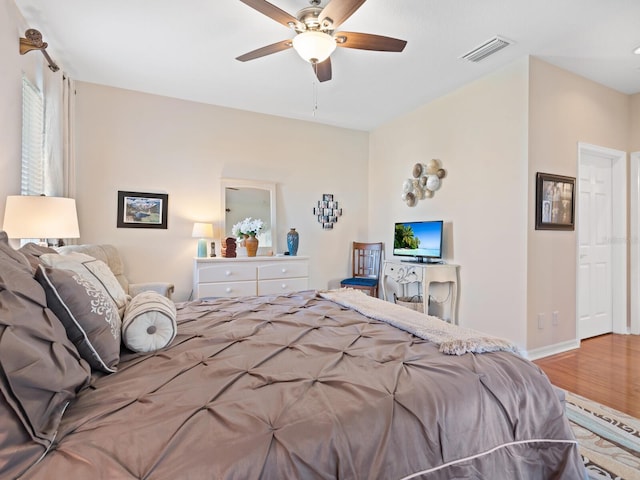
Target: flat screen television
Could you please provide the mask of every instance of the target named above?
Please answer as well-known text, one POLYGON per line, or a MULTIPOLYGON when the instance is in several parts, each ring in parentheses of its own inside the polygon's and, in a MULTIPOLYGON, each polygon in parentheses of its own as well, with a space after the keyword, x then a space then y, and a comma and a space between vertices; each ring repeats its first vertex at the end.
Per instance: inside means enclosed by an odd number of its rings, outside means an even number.
POLYGON ((413 261, 427 263, 431 262, 434 263, 442 260, 443 228, 443 221, 439 220, 437 221, 425 221, 403 222, 395 223, 393 255, 398 256, 402 256, 413 257, 413 261))

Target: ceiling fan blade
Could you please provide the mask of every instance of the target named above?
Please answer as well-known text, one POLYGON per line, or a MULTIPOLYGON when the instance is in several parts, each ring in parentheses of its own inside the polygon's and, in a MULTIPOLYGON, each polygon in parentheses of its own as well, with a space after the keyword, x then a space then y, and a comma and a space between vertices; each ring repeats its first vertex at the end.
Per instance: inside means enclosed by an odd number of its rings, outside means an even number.
POLYGON ((331 80, 332 76, 332 67, 330 58, 328 58, 321 63, 313 64, 312 66, 317 77, 320 82, 331 80))
POLYGON ((298 19, 265 0, 239 0, 243 3, 287 27, 297 26, 301 25, 298 19))
POLYGON ((291 40, 287 40, 278 42, 252 51, 238 57, 235 59, 244 62, 255 59, 281 51, 291 48, 292 44, 291 40))
POLYGON ((331 25, 331 30, 333 30, 349 18, 366 0, 331 0, 324 8, 318 17, 320 20, 320 24, 326 27, 328 25, 324 25, 325 21, 329 21, 331 25))
POLYGON ((389 37, 364 33, 346 32, 339 32, 334 35, 337 46, 347 48, 378 51, 401 52, 406 47, 407 41, 389 37))

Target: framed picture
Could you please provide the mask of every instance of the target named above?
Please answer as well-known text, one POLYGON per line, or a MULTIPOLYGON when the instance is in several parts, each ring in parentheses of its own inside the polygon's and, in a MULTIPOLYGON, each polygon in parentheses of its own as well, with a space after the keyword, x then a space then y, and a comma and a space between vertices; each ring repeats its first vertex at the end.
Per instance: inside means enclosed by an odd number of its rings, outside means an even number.
POLYGON ((148 228, 167 229, 168 194, 162 194, 118 191, 117 222, 117 228, 148 228))
POLYGON ((573 177, 562 176, 538 172, 536 179, 536 221, 535 228, 538 230, 574 230, 575 226, 575 185, 576 179, 573 177))

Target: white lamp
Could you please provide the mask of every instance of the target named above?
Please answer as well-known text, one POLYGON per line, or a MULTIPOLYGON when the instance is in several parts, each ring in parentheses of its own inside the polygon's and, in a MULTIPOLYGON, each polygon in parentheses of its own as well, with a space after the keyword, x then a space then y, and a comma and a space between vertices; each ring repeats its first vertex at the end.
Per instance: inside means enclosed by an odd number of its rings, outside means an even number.
POLYGON ((293 47, 300 56, 306 61, 313 64, 322 62, 327 59, 336 48, 336 44, 335 40, 331 35, 317 31, 307 31, 296 35, 293 39, 293 47))
POLYGON ((46 238, 76 238, 80 237, 75 199, 58 197, 36 196, 8 196, 6 202, 3 229, 7 234, 9 238, 26 239, 38 238, 46 245, 46 238))
POLYGON ((192 236, 194 238, 199 238, 198 245, 197 256, 202 258, 207 256, 207 251, 206 238, 213 238, 213 225, 210 223, 200 223, 196 222, 193 227, 192 236))

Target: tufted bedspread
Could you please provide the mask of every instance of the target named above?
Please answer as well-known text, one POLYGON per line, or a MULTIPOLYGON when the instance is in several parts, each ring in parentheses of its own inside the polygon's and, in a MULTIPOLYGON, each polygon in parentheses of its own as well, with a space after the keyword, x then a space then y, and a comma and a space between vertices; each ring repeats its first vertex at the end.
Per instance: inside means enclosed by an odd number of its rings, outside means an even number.
POLYGON ((179 332, 169 349, 150 355, 124 354, 117 374, 94 376, 91 388, 82 391, 63 416, 55 445, 44 458, 24 474, 23 479, 392 479, 583 479, 582 463, 561 403, 545 375, 530 362, 508 351, 454 356, 441 354, 434 344, 321 298, 311 291, 280 297, 256 297, 193 302, 178 305, 179 332))

